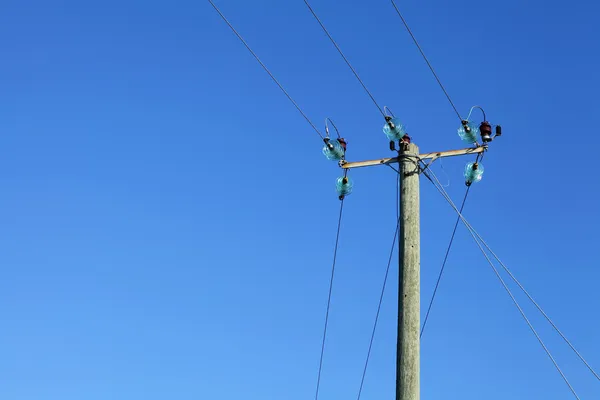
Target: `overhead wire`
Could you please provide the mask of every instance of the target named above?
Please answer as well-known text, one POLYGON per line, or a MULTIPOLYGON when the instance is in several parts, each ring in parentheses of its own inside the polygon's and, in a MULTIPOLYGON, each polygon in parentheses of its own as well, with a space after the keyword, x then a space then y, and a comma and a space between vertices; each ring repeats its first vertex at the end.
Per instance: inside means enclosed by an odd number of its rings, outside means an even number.
POLYGON ((385 115, 388 115, 395 118, 395 116, 394 114, 388 106, 384 106, 383 109, 385 115))
MULTIPOLYGON (((460 217, 457 217, 446 251, 434 289, 431 297, 420 333, 420 337, 422 337, 428 321, 432 308, 445 268, 454 240, 460 220, 460 217)), ((471 185, 466 188, 465 194, 462 201, 459 212, 462 214, 470 191, 471 185)), ((475 158, 477 163, 480 159, 481 153, 475 158)))
POLYGON ((511 278, 540 312, 550 324, 553 328, 561 337, 584 364, 595 377, 600 381, 600 376, 596 372, 580 353, 562 332, 555 324, 552 320, 513 274, 499 258, 475 230, 472 229, 473 232, 501 266, 504 270, 511 278))
POLYGON ((595 377, 600 381, 600 376, 587 361, 558 327, 539 304, 532 296, 515 276, 512 272, 502 261, 481 236, 465 219, 463 222, 467 227, 477 238, 489 252, 513 281, 521 290, 536 308, 544 317, 553 328, 582 362, 595 377))
POLYGON ((391 248, 387 265, 383 281, 382 287, 378 304, 376 314, 370 339, 365 363, 362 374, 361 381, 358 393, 357 400, 360 400, 364 384, 373 344, 379 317, 387 282, 388 277, 397 237, 400 225, 400 219, 398 215, 396 227, 391 248))
MULTIPOLYGON (((516 277, 512 272, 503 262, 476 230, 465 220, 463 222, 467 227, 477 238, 489 252, 513 281, 521 290, 557 333, 588 369, 593 374, 596 379, 600 381, 600 376, 566 336, 558 327, 539 304, 516 277)), ((462 219, 459 215, 458 220, 462 219)))
POLYGON ((406 21, 396 4, 394 0, 390 0, 395 9, 397 13, 421 54, 435 78, 455 112, 461 122, 462 118, 450 96, 441 81, 434 69, 432 65, 426 56, 423 50, 409 26, 406 21))
MULTIPOLYGON (((486 258, 523 317, 575 397, 579 398, 564 374, 528 319, 495 267, 479 243, 478 239, 481 241, 503 268, 521 289, 552 326, 599 381, 600 377, 566 337, 508 269, 464 218, 462 212, 468 191, 467 191, 460 210, 454 205, 451 199, 444 194, 445 190, 433 172, 429 171, 441 187, 435 186, 457 212, 459 220, 462 220, 486 258)), ((244 39, 228 20, 212 0, 208 0, 215 10, 276 84, 321 139, 325 138, 292 97, 261 60, 244 39)), ((329 314, 339 239, 343 207, 343 199, 341 202, 336 239, 324 329, 315 398, 318 397, 329 314)), ((324 31, 375 105, 385 118, 386 115, 340 48, 307 1, 303 0, 324 31)), ((442 83, 395 3, 391 1, 403 23, 447 98, 458 117, 462 120, 460 114, 442 83)), ((382 292, 366 361, 358 397, 360 398, 372 345, 375 330, 377 322, 383 294, 382 292)), ((384 280, 384 289, 390 264, 389 262, 384 280)), ((429 308, 421 333, 422 335, 430 310, 429 308)), ((432 300, 435 296, 439 282, 439 277, 432 300)), ((456 231, 456 224, 455 227, 451 241, 456 231)), ((474 108, 481 108, 476 106, 471 109, 470 114, 474 108)), ((447 253, 451 246, 450 242, 447 253)))
POLYGON ((366 86, 355 69, 344 54, 325 26, 311 6, 307 0, 304 0, 304 2, 327 36, 335 47, 363 88, 377 108, 385 119, 386 115, 384 111, 379 105, 372 94, 366 86))
MULTIPOLYGON (((390 0, 395 10, 419 51, 450 104, 456 114, 461 122, 463 120, 458 110, 448 92, 444 86, 428 58, 427 57, 422 48, 394 0, 390 0)), ((451 248, 453 244, 455 235, 460 221, 460 217, 458 217, 454 226, 453 230, 436 283, 424 320, 420 333, 420 337, 422 336, 429 319, 430 314, 445 268, 451 248)), ((470 191, 470 186, 468 186, 465 193, 460 209, 461 214, 463 210, 470 191)), ((479 107, 483 111, 483 108, 479 107)), ((479 161, 479 155, 477 159, 479 161)), ((474 107, 470 110, 472 111, 474 107)))
POLYGON ((552 362, 566 384, 576 399, 580 400, 580 399, 550 351, 545 344, 537 332, 521 307, 510 289, 487 254, 474 232, 474 230, 456 206, 433 171, 431 170, 423 173, 457 213, 459 217, 463 222, 492 269, 505 290, 510 297, 530 329, 552 362))
POLYGON ((482 112, 483 116, 483 120, 486 121, 487 121, 486 114, 484 110, 481 106, 475 105, 476 106, 472 106, 466 119, 466 120, 470 120, 471 115, 474 109, 478 109, 482 112))
POLYGON ((448 183, 443 186, 446 187, 446 188, 450 186, 451 182, 450 178, 444 167, 443 162, 443 158, 439 158, 439 163, 441 171, 443 172, 446 178, 447 182, 448 183))
POLYGON ((335 130, 338 138, 342 138, 341 137, 340 133, 337 127, 331 119, 332 118, 327 117, 325 120, 325 128, 326 136, 328 139, 330 135, 329 130, 328 123, 331 123, 335 130))
POLYGON ((208 0, 208 1, 234 33, 244 45, 262 67, 268 74, 304 118, 318 135, 322 140, 325 137, 321 133, 308 117, 296 102, 277 79, 275 77, 243 38, 228 20, 212 0, 208 0))
MULTIPOLYGON (((460 217, 457 217, 446 251, 437 279, 426 313, 422 327, 421 326, 420 337, 422 337, 426 327, 439 286, 443 275, 450 251, 454 241, 458 226, 460 222, 460 217)), ((460 209, 461 214, 462 213, 470 190, 470 185, 466 190, 460 209)))
POLYGON ((340 203, 340 207, 337 228, 333 257, 329 287, 324 327, 322 339, 321 349, 316 388, 315 399, 318 399, 324 355, 328 324, 328 321, 331 303, 332 294, 338 250, 341 225, 343 213, 344 199, 342 199, 340 203))

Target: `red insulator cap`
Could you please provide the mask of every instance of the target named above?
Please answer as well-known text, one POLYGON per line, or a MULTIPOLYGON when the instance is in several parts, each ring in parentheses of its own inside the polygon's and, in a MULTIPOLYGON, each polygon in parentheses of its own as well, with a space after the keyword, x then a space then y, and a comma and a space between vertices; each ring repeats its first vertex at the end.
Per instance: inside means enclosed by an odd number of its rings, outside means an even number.
POLYGON ((489 122, 487 121, 483 121, 480 125, 480 132, 483 142, 490 142, 492 139, 492 135, 491 137, 492 132, 492 128, 489 122))

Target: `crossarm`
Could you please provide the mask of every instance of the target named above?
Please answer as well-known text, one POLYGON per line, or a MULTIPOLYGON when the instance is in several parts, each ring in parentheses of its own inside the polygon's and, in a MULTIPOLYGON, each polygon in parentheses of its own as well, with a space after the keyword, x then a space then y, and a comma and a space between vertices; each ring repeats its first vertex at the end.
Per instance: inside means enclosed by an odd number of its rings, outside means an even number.
MULTIPOLYGON (((484 152, 488 148, 485 146, 477 146, 479 147, 446 151, 421 154, 418 156, 422 160, 436 158, 449 157, 472 154, 476 154, 484 152)), ((353 162, 343 162, 341 165, 342 168, 347 169, 387 164, 396 163, 400 160, 397 156, 390 158, 385 158, 372 160, 353 162)))

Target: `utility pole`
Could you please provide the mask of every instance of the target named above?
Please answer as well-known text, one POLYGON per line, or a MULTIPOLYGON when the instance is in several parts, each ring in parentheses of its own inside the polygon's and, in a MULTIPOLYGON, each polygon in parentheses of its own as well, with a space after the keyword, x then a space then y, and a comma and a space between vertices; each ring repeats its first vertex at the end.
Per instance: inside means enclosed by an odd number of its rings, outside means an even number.
POLYGON ((414 143, 404 144, 397 157, 357 162, 341 162, 340 167, 347 169, 399 163, 400 184, 399 205, 400 224, 399 229, 399 276, 397 357, 396 380, 396 400, 420 400, 420 395, 420 215, 419 178, 421 170, 420 161, 431 160, 429 164, 438 158, 482 153, 487 150, 487 146, 478 146, 471 148, 433 153, 419 154, 418 148, 414 143))
POLYGON ((400 153, 399 167, 400 177, 399 211, 400 221, 398 242, 399 255, 398 318, 396 389, 396 400, 420 400, 420 340, 419 336, 420 330, 420 215, 419 192, 419 178, 420 168, 418 158, 418 146, 409 143, 400 153))

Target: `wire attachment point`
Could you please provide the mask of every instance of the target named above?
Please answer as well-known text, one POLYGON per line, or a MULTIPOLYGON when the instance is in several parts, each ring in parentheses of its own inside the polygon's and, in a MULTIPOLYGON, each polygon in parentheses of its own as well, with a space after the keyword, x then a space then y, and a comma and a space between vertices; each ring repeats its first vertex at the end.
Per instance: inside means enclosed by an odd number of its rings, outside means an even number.
POLYGON ((353 182, 346 176, 337 179, 336 184, 336 190, 338 194, 339 199, 342 200, 347 196, 352 193, 353 186, 353 182))
POLYGON ((386 123, 383 128, 384 133, 390 141, 400 141, 406 133, 405 129, 401 122, 399 118, 392 117, 386 116, 386 123))
POLYGON ((474 123, 468 120, 463 120, 460 128, 458 128, 457 132, 460 138, 465 142, 472 144, 477 144, 477 136, 479 133, 479 127, 474 123))
POLYGON ((482 164, 478 162, 471 162, 466 165, 464 174, 465 178, 465 182, 466 186, 471 186, 471 184, 481 181, 484 172, 484 168, 482 164))

